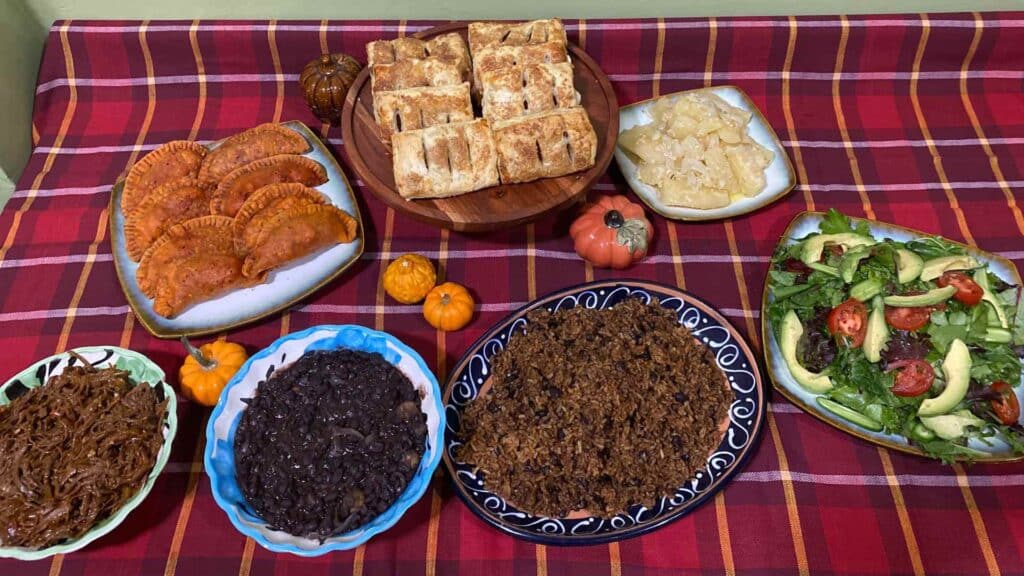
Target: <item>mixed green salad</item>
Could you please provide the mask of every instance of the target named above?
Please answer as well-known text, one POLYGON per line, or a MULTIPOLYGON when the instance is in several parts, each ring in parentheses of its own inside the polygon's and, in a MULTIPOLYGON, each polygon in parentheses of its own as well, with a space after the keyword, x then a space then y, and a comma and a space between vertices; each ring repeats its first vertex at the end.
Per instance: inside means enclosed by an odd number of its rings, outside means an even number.
POLYGON ((865 221, 855 224, 833 209, 820 221, 819 232, 778 247, 772 258, 768 281, 771 298, 767 316, 788 369, 800 386, 817 395, 816 402, 824 409, 867 430, 901 435, 929 455, 947 462, 973 459, 986 454, 967 445, 971 439, 988 444, 999 438, 1016 454, 1024 454, 1024 429, 1021 425, 1019 404, 1013 388, 1020 385, 1024 347, 1024 306, 1020 306, 1021 287, 1007 284, 960 246, 935 236, 902 243, 872 236, 865 221))

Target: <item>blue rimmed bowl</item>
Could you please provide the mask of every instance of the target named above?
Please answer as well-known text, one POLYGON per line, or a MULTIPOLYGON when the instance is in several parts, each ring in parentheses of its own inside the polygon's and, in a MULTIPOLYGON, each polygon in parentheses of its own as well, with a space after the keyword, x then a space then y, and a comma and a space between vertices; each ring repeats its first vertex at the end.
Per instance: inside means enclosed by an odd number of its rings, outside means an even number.
POLYGON ((728 483, 754 452, 767 410, 765 393, 757 359, 736 329, 709 304, 691 294, 672 287, 640 280, 612 280, 594 282, 567 288, 540 298, 507 316, 470 347, 452 372, 445 389, 446 427, 444 461, 456 493, 479 518, 507 534, 538 543, 560 545, 582 545, 606 543, 645 534, 685 515, 708 500, 728 483), (491 362, 528 323, 527 313, 542 307, 552 312, 579 307, 594 309, 610 308, 628 298, 636 298, 668 308, 700 343, 710 350, 734 395, 726 420, 720 424, 723 432, 719 443, 693 478, 680 478, 676 491, 659 499, 653 507, 635 505, 615 516, 604 517, 575 512, 564 518, 542 517, 520 509, 489 488, 484 475, 475 465, 459 459, 461 415, 489 384, 491 362))
MULTIPOLYGON (((50 547, 38 549, 19 547, 0 547, 0 557, 8 557, 23 560, 37 560, 58 554, 64 554, 79 550, 112 531, 146 498, 168 461, 177 428, 176 397, 174 391, 166 382, 163 370, 146 356, 130 350, 112 346, 77 347, 71 350, 99 369, 114 367, 128 372, 130 378, 136 385, 145 382, 152 386, 160 400, 168 399, 162 431, 163 441, 153 468, 140 489, 109 516, 98 523, 82 536, 50 547)), ((66 352, 45 358, 24 369, 0 387, 0 406, 5 406, 30 390, 47 384, 51 378, 62 373, 68 367, 79 363, 77 358, 66 352)))
POLYGON ((394 525, 409 508, 424 494, 441 459, 440 440, 446 423, 438 382, 418 353, 389 334, 354 325, 321 325, 283 337, 250 358, 226 386, 208 422, 204 463, 216 502, 226 513, 236 529, 269 550, 305 556, 318 556, 331 551, 355 548, 394 525), (246 406, 243 400, 254 396, 259 383, 267 379, 278 369, 286 367, 309 351, 347 349, 380 354, 407 376, 420 394, 427 425, 427 444, 417 471, 402 494, 388 509, 368 523, 355 530, 331 537, 323 541, 301 537, 270 528, 248 505, 237 482, 234 453, 235 434, 246 406))

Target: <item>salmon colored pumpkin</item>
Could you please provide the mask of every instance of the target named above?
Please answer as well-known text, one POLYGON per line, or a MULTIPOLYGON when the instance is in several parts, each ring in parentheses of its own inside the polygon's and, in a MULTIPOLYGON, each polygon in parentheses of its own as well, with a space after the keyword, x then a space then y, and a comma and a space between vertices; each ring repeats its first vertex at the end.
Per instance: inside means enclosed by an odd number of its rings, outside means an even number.
POLYGON ((454 331, 462 328, 470 321, 473 315, 475 303, 472 297, 464 287, 452 282, 446 282, 435 287, 427 294, 423 307, 423 314, 428 323, 437 329, 444 331, 454 331))
POLYGON ((631 202, 624 196, 603 196, 596 201, 585 205, 570 229, 570 235, 573 239, 576 252, 596 267, 603 268, 624 269, 645 256, 653 234, 652 224, 646 219, 642 205, 631 202))
POLYGON ((213 406, 217 403, 222 390, 248 358, 245 349, 239 344, 223 341, 214 341, 195 349, 184 337, 182 340, 189 352, 179 371, 179 380, 182 393, 190 399, 204 406, 213 406))

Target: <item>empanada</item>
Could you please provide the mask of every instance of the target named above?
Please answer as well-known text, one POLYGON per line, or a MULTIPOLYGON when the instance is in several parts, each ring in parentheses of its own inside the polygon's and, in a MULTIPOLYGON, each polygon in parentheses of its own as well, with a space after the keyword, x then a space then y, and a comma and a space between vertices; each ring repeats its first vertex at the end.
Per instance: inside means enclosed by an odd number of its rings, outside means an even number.
POLYGON ((536 64, 551 64, 569 61, 564 42, 546 42, 548 43, 517 46, 510 46, 498 45, 481 49, 473 54, 473 89, 478 95, 483 91, 482 78, 484 74, 514 67, 536 64))
POLYGON ((567 109, 559 109, 493 123, 493 131, 498 157, 498 171, 503 183, 528 182, 539 178, 556 177, 586 169, 594 164, 598 140, 587 115, 581 106, 567 109))
POLYGON ((207 186, 217 186, 221 180, 234 170, 248 163, 267 157, 284 154, 304 154, 310 150, 310 145, 301 134, 277 124, 269 123, 258 126, 235 135, 225 140, 216 148, 210 151, 203 160, 199 172, 200 183, 207 186))
POLYGON ((196 177, 207 152, 205 147, 197 143, 189 141, 171 141, 153 150, 133 165, 126 176, 121 198, 121 208, 124 213, 131 211, 143 197, 165 183, 185 177, 196 177))
POLYGON ((401 132, 392 136, 394 177, 399 194, 406 199, 449 197, 498 184, 495 143, 487 121, 482 119, 475 121, 440 125, 424 129, 401 132))
POLYGON ((469 83, 463 83, 456 86, 451 86, 428 88, 413 88, 399 91, 379 93, 374 96, 374 113, 380 129, 380 136, 385 145, 390 146, 392 133, 425 128, 436 125, 473 120, 473 113, 469 83))
POLYGON ((167 274, 176 261, 203 253, 217 253, 235 250, 231 230, 232 218, 220 216, 206 216, 185 221, 172 226, 155 242, 150 246, 141 259, 136 273, 137 281, 141 291, 150 298, 156 297, 158 287, 166 282, 167 274))
POLYGON ((371 89, 375 96, 383 92, 421 87, 453 86, 469 80, 468 68, 463 69, 454 63, 432 59, 408 60, 385 64, 377 64, 371 68, 371 89))
POLYGON ((262 282, 263 278, 247 278, 242 273, 243 260, 233 251, 199 253, 176 261, 165 275, 165 282, 158 287, 153 306, 156 313, 168 318, 173 318, 192 305, 215 298, 235 289, 251 286, 262 282))
POLYGON ((244 262, 242 271, 247 277, 258 278, 263 276, 270 270, 291 261, 303 258, 323 248, 337 244, 350 242, 355 238, 357 225, 355 219, 344 211, 332 205, 308 205, 293 207, 279 213, 271 220, 264 224, 244 262))
POLYGON ((412 60, 420 60, 428 58, 453 63, 463 70, 469 70, 470 56, 465 42, 459 33, 449 33, 425 40, 409 37, 369 42, 366 47, 368 62, 368 66, 373 67, 377 65, 412 60))
POLYGON ((563 24, 558 18, 545 20, 537 20, 520 23, 496 22, 474 22, 469 24, 468 28, 469 48, 474 55, 482 49, 497 45, 513 46, 559 42, 566 45, 566 36, 563 24))
POLYGON ((572 65, 566 62, 551 64, 536 64, 507 68, 482 74, 482 106, 483 116, 491 121, 496 121, 559 108, 570 108, 578 105, 578 95, 574 87, 572 65))
POLYGON ((327 174, 323 166, 317 162, 308 158, 291 154, 283 154, 254 161, 235 170, 223 178, 212 196, 210 206, 212 213, 231 217, 235 216, 249 195, 258 189, 271 184, 290 182, 300 183, 307 186, 315 186, 327 182, 327 174))
POLYGON ((327 204, 327 197, 317 190, 298 183, 281 183, 263 187, 252 194, 244 203, 234 218, 233 225, 233 234, 238 250, 243 253, 247 253, 255 241, 264 225, 279 214, 296 206, 327 204))
POLYGON ((185 177, 164 184, 142 198, 133 209, 125 214, 124 234, 126 247, 130 258, 135 261, 141 259, 147 249, 170 227, 186 220, 210 214, 210 190, 200 186, 194 177, 185 177))

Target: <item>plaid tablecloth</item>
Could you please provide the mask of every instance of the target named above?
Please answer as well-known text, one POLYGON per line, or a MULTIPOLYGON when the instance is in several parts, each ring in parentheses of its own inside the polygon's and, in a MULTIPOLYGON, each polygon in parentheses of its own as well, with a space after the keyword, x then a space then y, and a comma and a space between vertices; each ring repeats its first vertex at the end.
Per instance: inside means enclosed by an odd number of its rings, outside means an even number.
MULTIPOLYGON (((1024 260, 1024 217, 1018 204, 1024 191, 1024 14, 636 21, 567 21, 570 35, 604 67, 622 104, 678 90, 728 82, 746 89, 779 134, 798 171, 799 185, 789 197, 757 213, 721 223, 684 224, 653 217, 657 232, 651 256, 625 274, 591 269, 574 255, 563 217, 480 236, 450 234, 394 213, 359 187, 368 238, 365 258, 343 277, 289 312, 229 334, 255 352, 283 334, 321 323, 356 323, 389 331, 414 346, 441 376, 489 325, 537 295, 593 278, 629 276, 677 284, 713 302, 760 349, 758 308, 767 258, 791 216, 802 210, 834 208, 967 241, 1017 260, 1024 260), (438 262, 446 278, 471 286, 479 296, 479 313, 467 329, 446 335, 430 330, 415 307, 398 306, 381 293, 381 264, 407 250, 427 254, 438 262)), ((745 470, 712 503, 653 534, 615 544, 580 548, 543 547, 512 539, 483 524, 452 496, 442 477, 393 529, 356 550, 308 560, 269 553, 237 533, 214 503, 201 463, 206 410, 186 401, 179 407, 180 426, 171 461, 147 500, 118 530, 80 552, 35 563, 0 562, 0 574, 61 574, 488 574, 892 574, 1024 574, 1024 465, 948 466, 881 450, 827 427, 775 395, 759 450, 745 470)), ((118 285, 110 252, 107 205, 111 183, 144 152, 172 138, 217 139, 264 121, 298 119, 311 124, 345 160, 340 130, 317 124, 302 100, 296 78, 303 64, 327 49, 362 56, 365 41, 422 30, 427 22, 75 22, 57 22, 50 33, 36 91, 33 156, 12 200, 0 216, 0 373, 3 379, 39 358, 79 345, 116 344, 144 352, 174 377, 184 352, 178 342, 153 339, 134 321, 118 285)), ((593 193, 628 192, 615 167, 593 193)))

